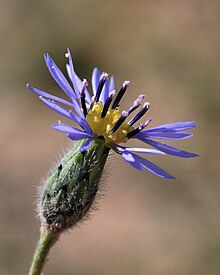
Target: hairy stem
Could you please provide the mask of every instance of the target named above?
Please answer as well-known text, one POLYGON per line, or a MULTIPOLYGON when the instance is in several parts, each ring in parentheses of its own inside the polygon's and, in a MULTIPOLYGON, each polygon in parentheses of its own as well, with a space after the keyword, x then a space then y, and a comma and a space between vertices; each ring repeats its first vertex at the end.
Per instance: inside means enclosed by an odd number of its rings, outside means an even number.
POLYGON ((55 243, 58 239, 59 235, 52 232, 43 226, 42 225, 40 232, 40 237, 38 243, 37 243, 33 258, 29 272, 29 275, 41 275, 42 273, 42 271, 47 259, 47 256, 51 248, 55 243))

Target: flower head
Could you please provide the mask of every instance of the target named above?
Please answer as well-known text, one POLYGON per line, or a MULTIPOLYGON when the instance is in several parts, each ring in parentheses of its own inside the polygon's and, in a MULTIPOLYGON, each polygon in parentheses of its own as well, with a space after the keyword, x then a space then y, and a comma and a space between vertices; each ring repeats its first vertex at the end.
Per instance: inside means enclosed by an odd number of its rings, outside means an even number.
POLYGON ((115 91, 113 75, 109 78, 107 73, 100 73, 98 69, 94 68, 91 81, 93 94, 92 97, 87 89, 88 84, 86 80, 81 80, 75 72, 71 54, 69 48, 66 56, 69 62, 66 67, 70 82, 69 82, 48 54, 44 56, 47 67, 54 79, 68 97, 69 101, 42 91, 33 87, 28 84, 27 87, 39 95, 40 100, 51 109, 75 122, 80 128, 60 123, 52 125, 52 128, 66 134, 71 140, 85 140, 79 150, 82 152, 88 149, 94 139, 100 138, 104 139, 105 145, 121 155, 125 161, 138 170, 146 169, 158 176, 165 178, 173 179, 175 178, 159 167, 148 160, 137 154, 153 154, 162 155, 166 154, 178 157, 188 158, 197 156, 196 154, 184 151, 173 147, 162 142, 155 141, 158 139, 179 140, 191 137, 192 133, 184 131, 196 127, 194 121, 186 122, 176 122, 162 125, 147 129, 146 128, 151 121, 148 117, 143 124, 136 125, 139 120, 146 114, 149 109, 150 105, 147 101, 141 105, 145 95, 140 95, 129 109, 120 111, 120 103, 129 86, 129 81, 125 81, 117 94, 115 91), (120 145, 122 143, 126 143, 131 139, 137 139, 154 148, 133 148, 120 145))

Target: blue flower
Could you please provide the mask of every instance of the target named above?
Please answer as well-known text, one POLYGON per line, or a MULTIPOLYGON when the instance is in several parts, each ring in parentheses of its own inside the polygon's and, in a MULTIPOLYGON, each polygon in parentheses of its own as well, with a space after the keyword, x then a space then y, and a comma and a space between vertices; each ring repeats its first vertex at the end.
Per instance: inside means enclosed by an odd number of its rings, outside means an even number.
POLYGON ((87 81, 79 78, 75 72, 71 54, 69 48, 66 56, 69 62, 66 67, 70 82, 66 78, 48 54, 44 56, 47 67, 56 82, 69 98, 69 101, 52 95, 48 93, 35 88, 27 84, 28 88, 39 95, 40 100, 51 109, 73 121, 79 125, 80 129, 64 124, 60 123, 52 125, 52 128, 66 134, 71 140, 85 140, 79 151, 83 152, 88 149, 95 138, 103 138, 107 146, 122 156, 125 161, 138 170, 145 169, 158 176, 165 178, 173 179, 175 178, 159 167, 148 160, 137 154, 153 154, 162 155, 166 154, 178 157, 188 158, 197 156, 196 154, 184 151, 173 147, 162 142, 156 141, 157 139, 174 140, 179 140, 191 137, 192 133, 184 131, 196 127, 194 121, 184 122, 177 122, 161 125, 156 127, 145 129, 152 120, 148 118, 145 123, 134 126, 146 113, 149 109, 150 105, 147 101, 141 107, 141 103, 144 99, 144 95, 140 95, 129 109, 121 112, 119 107, 120 102, 126 91, 129 85, 129 81, 125 81, 122 85, 118 93, 115 92, 113 75, 109 78, 107 73, 100 73, 98 69, 94 68, 91 79, 93 96, 91 96, 87 89, 87 81), (126 147, 118 144, 125 143, 131 139, 137 139, 157 149, 143 148, 136 148, 126 147), (139 108, 135 115, 130 115, 139 108), (64 109, 63 105, 67 106, 64 109))

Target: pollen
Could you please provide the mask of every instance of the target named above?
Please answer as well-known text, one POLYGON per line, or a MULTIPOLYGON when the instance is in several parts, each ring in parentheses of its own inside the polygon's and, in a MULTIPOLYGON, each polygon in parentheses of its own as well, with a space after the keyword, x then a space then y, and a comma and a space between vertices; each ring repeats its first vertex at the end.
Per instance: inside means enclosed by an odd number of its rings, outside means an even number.
POLYGON ((126 143, 128 140, 127 134, 133 130, 134 128, 128 124, 128 123, 125 119, 122 123, 116 130, 112 130, 114 129, 116 124, 120 121, 121 116, 119 108, 114 108, 116 109, 109 108, 104 118, 101 115, 103 110, 103 106, 102 102, 95 102, 92 107, 88 112, 86 119, 94 134, 104 137, 105 141, 106 144, 115 143, 117 144, 122 143, 126 143))

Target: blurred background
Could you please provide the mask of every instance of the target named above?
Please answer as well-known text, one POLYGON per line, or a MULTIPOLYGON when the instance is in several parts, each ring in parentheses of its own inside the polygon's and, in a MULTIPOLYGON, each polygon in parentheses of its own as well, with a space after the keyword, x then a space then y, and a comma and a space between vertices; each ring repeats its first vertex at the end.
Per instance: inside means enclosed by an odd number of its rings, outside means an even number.
POLYGON ((131 80, 131 85, 122 104, 126 109, 140 93, 145 93, 147 101, 152 102, 149 116, 153 118, 151 126, 177 121, 195 120, 199 126, 194 131, 194 137, 188 140, 170 143, 183 149, 197 153, 201 156, 193 159, 179 159, 167 156, 148 158, 175 176, 177 181, 164 180, 146 172, 138 172, 123 162, 121 158, 112 154, 107 169, 109 176, 104 180, 104 197, 98 201, 99 211, 92 214, 92 219, 64 235, 51 252, 49 262, 44 270, 47 275, 88 275, 171 275, 220 274, 220 224, 219 220, 220 192, 219 180, 220 176, 219 111, 220 94, 219 90, 220 0, 154 1, 100 1, 96 0, 38 1, 16 0, 6 1, 2 0, 0 12, 0 32, 1 36, 0 51, 0 115, 2 123, 0 134, 1 163, 0 168, 0 275, 20 275, 27 274, 39 232, 39 222, 35 215, 37 186, 52 164, 70 142, 64 135, 50 129, 50 125, 62 117, 42 105, 35 95, 25 88, 26 83, 61 96, 61 91, 47 71, 43 58, 44 53, 49 52, 59 66, 64 71, 66 60, 64 56, 67 46, 71 49, 77 72, 81 78, 90 79, 92 68, 96 65, 102 70, 114 75, 118 90, 123 80, 131 80))

